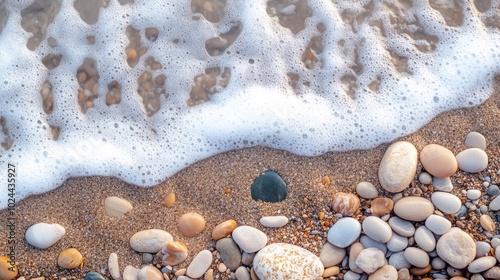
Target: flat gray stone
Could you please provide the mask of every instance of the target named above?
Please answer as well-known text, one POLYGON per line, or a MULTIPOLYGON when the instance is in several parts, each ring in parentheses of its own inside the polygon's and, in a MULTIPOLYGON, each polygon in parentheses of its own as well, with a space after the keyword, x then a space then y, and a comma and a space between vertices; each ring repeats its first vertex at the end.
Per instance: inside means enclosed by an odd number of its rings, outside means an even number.
POLYGON ((216 248, 220 255, 221 260, 225 264, 227 268, 234 272, 241 264, 242 257, 239 249, 236 243, 230 238, 225 238, 218 240, 216 244, 216 248))
POLYGON ((412 265, 416 267, 423 268, 430 264, 430 259, 428 253, 425 251, 421 249, 414 247, 409 247, 405 249, 404 254, 405 257, 408 262, 412 265))
POLYGON ((398 234, 404 237, 409 237, 413 236, 415 232, 415 228, 413 224, 410 222, 402 219, 398 217, 394 216, 389 219, 388 223, 392 230, 398 234))
POLYGON ((470 263, 468 267, 468 271, 472 273, 480 273, 485 271, 491 268, 496 265, 497 260, 495 257, 491 256, 485 256, 477 259, 470 263))

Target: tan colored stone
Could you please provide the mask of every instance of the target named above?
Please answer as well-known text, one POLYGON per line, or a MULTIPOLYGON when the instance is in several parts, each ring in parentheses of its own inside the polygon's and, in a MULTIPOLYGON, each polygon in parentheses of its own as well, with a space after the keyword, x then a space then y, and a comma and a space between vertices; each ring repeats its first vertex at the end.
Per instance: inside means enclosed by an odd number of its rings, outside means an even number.
POLYGON ((106 214, 110 216, 116 217, 120 217, 127 213, 129 211, 133 209, 133 207, 131 203, 125 199, 118 197, 114 196, 110 196, 105 199, 104 206, 106 214))
POLYGON ((457 161, 453 153, 448 149, 440 145, 436 144, 430 144, 425 146, 420 153, 420 161, 427 172, 438 178, 443 178, 448 177, 452 175, 457 171, 458 165, 457 161))
POLYGON ((14 262, 9 259, 8 257, 4 256, 0 256, 0 279, 5 280, 10 280, 16 277, 18 273, 18 269, 14 262))
POLYGON ((183 214, 179 220, 178 225, 179 231, 186 237, 193 237, 200 233, 204 230, 206 222, 205 221, 204 217, 197 213, 191 212, 189 213, 183 214))
POLYGON ((59 267, 67 269, 72 269, 77 268, 81 266, 83 262, 83 257, 81 253, 75 248, 70 248, 63 251, 59 254, 57 262, 59 267))
POLYGON ((422 268, 416 267, 412 267, 410 270, 411 274, 415 276, 421 276, 426 274, 430 272, 432 268, 432 265, 430 264, 429 263, 426 267, 422 268))
POLYGON ((494 232, 496 227, 494 222, 490 216, 486 214, 483 214, 480 218, 480 223, 483 228, 484 229, 491 232, 494 232))
POLYGON ((393 209, 394 203, 391 199, 383 197, 382 198, 378 198, 374 199, 371 203, 371 209, 370 207, 372 214, 373 214, 377 216, 382 216, 390 213, 393 209))
POLYGON ((326 278, 337 275, 340 273, 340 268, 338 266, 335 266, 326 268, 325 269, 322 276, 324 278, 326 278))
POLYGON ((394 211, 396 215, 405 220, 418 222, 426 220, 429 216, 433 214, 435 208, 433 204, 428 200, 424 198, 411 196, 412 197, 405 197, 397 201, 394 206, 394 211))
POLYGON ((217 240, 218 240, 227 236, 232 233, 232 232, 238 225, 236 221, 234 220, 226 220, 215 227, 212 232, 212 239, 217 240))
POLYGON ((167 266, 165 265, 169 265, 173 266, 181 263, 185 261, 188 255, 188 250, 185 244, 181 242, 175 241, 173 242, 166 242, 162 249, 163 258, 162 259, 162 265, 167 266))
POLYGON ((176 198, 175 193, 170 193, 166 195, 164 199, 164 203, 166 207, 170 207, 169 208, 173 206, 176 200, 176 198))
POLYGON ((418 152, 413 144, 405 141, 399 141, 390 145, 387 149, 380 163, 378 173, 379 181, 382 187, 389 192, 394 193, 400 192, 407 188, 415 176, 418 160, 418 152))
POLYGON ((333 195, 332 203, 333 211, 334 213, 338 213, 346 217, 352 216, 358 209, 360 205, 360 201, 357 195, 349 193, 339 192, 333 195))

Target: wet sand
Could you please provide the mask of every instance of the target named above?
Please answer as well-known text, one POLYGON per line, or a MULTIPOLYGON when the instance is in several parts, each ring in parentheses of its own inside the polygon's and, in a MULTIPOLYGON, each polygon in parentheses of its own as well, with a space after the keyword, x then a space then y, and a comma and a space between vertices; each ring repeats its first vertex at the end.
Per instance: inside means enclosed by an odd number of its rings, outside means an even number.
MULTIPOLYGON (((228 219, 235 219, 239 225, 250 225, 265 231, 270 238, 270 243, 283 242, 295 244, 308 249, 318 255, 322 246, 326 241, 326 234, 329 228, 325 222, 333 223, 329 203, 332 195, 338 191, 353 192, 356 184, 362 181, 372 182, 379 190, 381 196, 393 197, 382 190, 377 179, 378 165, 389 143, 372 149, 340 153, 332 152, 316 157, 302 157, 283 151, 262 147, 258 147, 228 152, 214 156, 190 166, 155 187, 140 188, 111 177, 85 177, 69 179, 57 189, 48 193, 30 197, 18 203, 16 207, 17 244, 16 257, 20 270, 20 275, 28 278, 44 276, 48 279, 71 278, 82 278, 87 271, 96 271, 108 275, 107 260, 110 253, 117 252, 121 273, 126 265, 141 266, 141 254, 134 252, 129 245, 129 238, 137 231, 154 228, 162 229, 171 233, 175 240, 185 242, 189 251, 188 260, 175 268, 187 267, 191 259, 201 250, 216 247, 210 233, 217 224, 228 219), (254 179, 267 169, 271 169, 280 173, 288 186, 288 194, 285 201, 277 203, 263 203, 252 200, 250 196, 250 186, 254 179), (59 223, 66 228, 67 233, 59 242, 45 250, 36 249, 24 242, 24 231, 31 225, 38 222, 59 223), (204 216, 207 222, 205 230, 194 238, 183 238, 177 228, 178 217, 187 212, 197 212, 204 216), (72 247, 76 248, 85 256, 82 269, 66 270, 57 268, 57 257, 60 251, 72 247), (129 200, 134 206, 133 210, 120 218, 109 217, 104 212, 104 199, 109 196, 118 196, 129 200), (261 227, 258 221, 262 215, 279 215, 289 216, 291 222, 282 229, 268 229, 261 227), (163 199, 169 192, 175 192, 178 198, 173 208, 163 206, 163 199), (330 176, 331 186, 321 184, 322 176, 330 176), (317 217, 322 210, 327 214, 322 222, 317 217), (320 230, 318 235, 309 234, 313 230, 320 230)), ((399 139, 413 143, 419 152, 426 144, 437 143, 448 148, 456 154, 464 149, 463 141, 468 132, 475 131, 482 133, 487 139, 488 168, 479 174, 469 174, 459 171, 452 178, 457 193, 464 189, 475 188, 484 190, 481 178, 489 175, 495 183, 500 181, 500 126, 500 93, 497 86, 496 94, 479 107, 451 111, 440 115, 420 130, 410 135, 399 139)), ((8 213, 4 210, 0 212, 2 219, 0 226, 0 254, 4 256, 7 252, 5 219, 8 213)), ((421 169, 420 164, 414 182, 416 188, 421 186, 417 179, 421 169)), ((472 233, 481 239, 482 233, 472 233)), ((216 271, 217 262, 213 262, 212 267, 216 271)), ((229 279, 227 274, 218 279, 229 279)), ((362 208, 367 206, 362 199, 362 208)), ((430 194, 424 191, 423 197, 430 194)))

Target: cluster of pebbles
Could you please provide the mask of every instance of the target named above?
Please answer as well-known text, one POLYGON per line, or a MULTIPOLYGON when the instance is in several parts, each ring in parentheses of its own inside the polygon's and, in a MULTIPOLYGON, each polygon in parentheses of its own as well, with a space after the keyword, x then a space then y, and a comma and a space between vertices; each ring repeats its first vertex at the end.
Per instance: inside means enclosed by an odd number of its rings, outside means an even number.
MULTIPOLYGON (((121 270, 116 252, 110 254, 106 271, 86 273, 85 279, 107 279, 102 274, 113 279, 168 279, 236 279, 240 280, 271 279, 395 279, 500 279, 500 236, 496 235, 495 213, 500 209, 500 191, 491 178, 484 178, 485 193, 478 189, 456 191, 450 178, 458 169, 471 173, 483 171, 488 165, 485 139, 480 133, 472 132, 464 140, 464 150, 455 155, 445 147, 435 144, 426 145, 419 153, 411 143, 402 141, 393 143, 386 151, 379 167, 379 183, 390 195, 383 197, 371 182, 362 182, 357 185, 354 193, 336 192, 332 197, 330 207, 332 211, 331 225, 325 235, 327 242, 323 245, 319 256, 299 246, 283 243, 273 243, 266 233, 254 227, 238 224, 237 220, 226 220, 212 230, 213 247, 196 253, 188 265, 186 261, 191 253, 186 244, 176 240, 169 232, 159 229, 149 229, 137 232, 130 237, 130 247, 135 251, 142 254, 143 266, 139 268, 129 265, 121 270), (423 187, 417 188, 412 187, 419 161, 424 170, 417 177, 423 187), (475 227, 464 221, 466 213, 473 214, 475 227)), ((47 249, 65 236, 65 228, 58 224, 49 224, 41 222, 33 225, 25 231, 25 240, 38 249, 47 249)), ((206 225, 205 217, 193 212, 182 215, 178 221, 179 232, 185 237, 193 237, 202 233, 206 225)), ((103 203, 107 215, 119 218, 134 208, 130 202, 120 197, 108 197, 103 203)), ((57 265, 64 269, 83 268, 83 257, 77 248, 68 248, 59 254, 57 265)), ((266 216, 261 218, 260 223, 263 227, 272 228, 286 227, 290 222, 287 216, 266 216)), ((281 188, 276 173, 267 172, 256 180, 258 185, 284 198, 283 190, 273 190, 271 184, 263 181, 266 177, 281 188)), ((16 279, 18 272, 6 257, 0 257, 0 279, 16 279)), ((175 193, 169 193, 164 200, 165 207, 175 207, 175 193)), ((329 180, 326 176, 322 181, 327 185, 329 180)))

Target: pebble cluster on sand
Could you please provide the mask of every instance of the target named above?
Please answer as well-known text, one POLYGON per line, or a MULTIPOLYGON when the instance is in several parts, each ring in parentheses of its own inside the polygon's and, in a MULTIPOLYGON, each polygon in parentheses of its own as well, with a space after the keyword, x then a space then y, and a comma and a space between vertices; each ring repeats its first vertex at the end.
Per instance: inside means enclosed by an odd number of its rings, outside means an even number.
MULTIPOLYGON (((268 279, 344 279, 348 280, 365 279, 452 279, 500 279, 500 235, 496 236, 496 211, 500 210, 500 191, 491 178, 484 178, 485 193, 479 189, 456 191, 451 177, 458 169, 475 174, 488 167, 488 157, 485 151, 486 141, 480 133, 472 132, 465 138, 463 151, 455 155, 445 147, 435 144, 426 145, 419 154, 411 143, 400 141, 390 145, 380 163, 378 175, 380 184, 389 195, 381 196, 381 192, 370 182, 360 182, 355 189, 355 193, 338 192, 332 196, 330 206, 334 215, 323 246, 319 256, 301 247, 290 244, 268 242, 271 238, 262 231, 254 227, 238 224, 237 220, 227 220, 214 227, 211 233, 215 246, 200 252, 189 252, 189 246, 175 239, 169 232, 159 229, 146 229, 130 235, 130 247, 142 255, 144 266, 140 268, 128 265, 121 268, 117 254, 110 254, 105 275, 114 279, 132 280, 213 279, 263 280, 268 279), (478 225, 474 229, 462 219, 467 212, 477 213, 480 218, 472 222, 478 225), (416 175, 423 187, 409 191, 416 175), (422 172, 416 174, 419 161, 423 168, 422 172), (194 256, 189 264, 185 263, 189 255, 194 256), (363 210, 362 205, 370 206, 363 210)), ((26 229, 25 238, 28 243, 39 249, 47 249, 64 237, 66 230, 60 225, 40 222, 26 229)), ((252 197, 261 195, 273 201, 278 201, 286 196, 286 187, 280 182, 277 187, 279 191, 266 181, 266 174, 274 181, 279 181, 276 172, 267 172, 258 178, 258 183, 252 191, 252 197)), ((193 237, 202 234, 208 221, 200 213, 191 212, 182 215, 177 224, 180 233, 185 237, 193 237)), ((119 218, 133 209, 131 202, 118 197, 108 197, 104 202, 106 215, 119 218)), ((65 269, 74 269, 82 266, 84 258, 77 248, 68 248, 59 254, 56 264, 65 269)), ((288 216, 264 216, 259 221, 263 227, 272 228, 286 227, 289 222, 288 216)), ((17 275, 17 268, 9 263, 7 257, 0 257, 0 279, 14 279, 17 275)), ((86 274, 85 280, 107 279, 100 273, 93 271, 86 274)), ((169 193, 164 201, 166 207, 175 207, 175 194, 169 193)), ((329 184, 328 176, 322 180, 329 184)))

